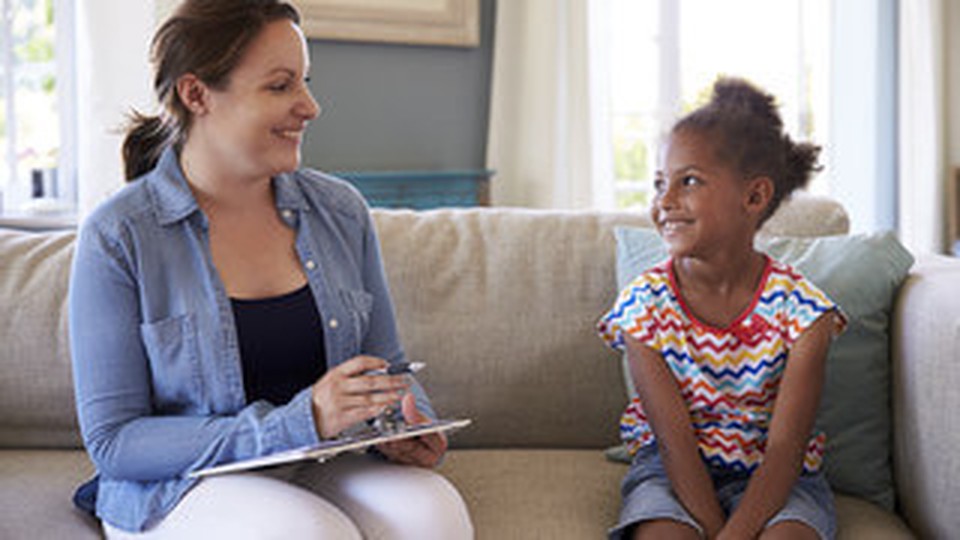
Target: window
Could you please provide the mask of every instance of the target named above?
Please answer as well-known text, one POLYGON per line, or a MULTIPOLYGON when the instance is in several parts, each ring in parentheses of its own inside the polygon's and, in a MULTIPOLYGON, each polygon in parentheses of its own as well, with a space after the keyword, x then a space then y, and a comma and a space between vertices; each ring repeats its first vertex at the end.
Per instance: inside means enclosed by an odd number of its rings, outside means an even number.
POLYGON ((72 108, 69 103, 70 75, 69 64, 63 56, 57 57, 58 47, 66 51, 70 47, 60 47, 72 30, 62 16, 69 13, 71 2, 58 0, 2 0, 0 13, 0 212, 8 215, 44 213, 68 210, 74 197, 70 122, 72 108))
MULTIPOLYGON (((720 74, 745 77, 774 94, 780 101, 780 111, 788 131, 793 137, 826 145, 828 141, 829 13, 829 0, 661 0, 655 1, 613 0, 610 84, 611 138, 613 148, 616 204, 622 208, 646 207, 661 136, 677 117, 707 100, 713 82, 720 74)), ((815 180, 812 190, 823 191, 822 180, 815 180)))

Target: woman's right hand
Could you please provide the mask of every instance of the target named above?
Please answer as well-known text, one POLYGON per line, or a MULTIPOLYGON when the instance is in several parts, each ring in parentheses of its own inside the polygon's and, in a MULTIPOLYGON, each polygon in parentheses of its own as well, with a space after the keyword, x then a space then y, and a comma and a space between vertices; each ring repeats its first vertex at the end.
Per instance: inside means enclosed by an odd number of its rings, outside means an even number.
POLYGON ((317 431, 321 438, 326 439, 335 437, 348 427, 356 423, 374 417, 388 407, 401 399, 409 385, 404 376, 366 375, 368 371, 385 368, 389 365, 384 359, 368 356, 357 356, 326 372, 312 387, 313 416, 317 431))

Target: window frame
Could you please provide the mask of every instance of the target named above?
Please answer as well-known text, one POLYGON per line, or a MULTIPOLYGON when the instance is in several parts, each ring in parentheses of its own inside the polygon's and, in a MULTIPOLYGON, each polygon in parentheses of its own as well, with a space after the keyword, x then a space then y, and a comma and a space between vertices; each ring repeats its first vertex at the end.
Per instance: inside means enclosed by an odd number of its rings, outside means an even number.
MULTIPOLYGON (((683 102, 681 42, 682 38, 681 13, 683 0, 657 0, 657 95, 655 104, 650 113, 653 126, 648 138, 644 140, 649 155, 655 155, 663 136, 681 111, 683 102)), ((636 182, 631 179, 619 179, 614 172, 611 178, 615 208, 625 208, 624 199, 635 193, 652 193, 652 186, 647 182, 636 182)), ((803 6, 803 0, 796 0, 799 29, 798 36, 800 40, 798 65, 809 65, 810 45, 807 41, 808 24, 812 24, 805 18, 807 10, 803 6)), ((810 112, 807 102, 800 102, 796 108, 796 128, 805 135, 810 131, 806 118, 810 112)), ((812 87, 805 71, 801 70, 795 81, 798 89, 806 89, 799 92, 812 100, 816 99, 818 93, 812 87)), ((822 127, 818 130, 825 139, 830 137, 830 113, 828 104, 821 103, 822 109, 816 112, 824 113, 822 127)), ((825 78, 826 88, 831 88, 829 63, 832 59, 826 58, 827 65, 818 67, 822 71, 817 75, 825 78)), ((656 158, 651 158, 648 163, 647 179, 653 177, 656 158)), ((810 190, 818 192, 826 191, 826 186, 815 181, 810 190)), ((612 111, 611 120, 621 116, 624 111, 612 111)), ((828 140, 817 140, 817 144, 826 144, 828 140)), ((611 145, 611 155, 615 155, 615 150, 611 145)))
POLYGON ((7 142, 2 150, 9 180, 7 185, 0 187, 0 226, 31 229, 49 224, 58 228, 65 223, 72 223, 76 212, 77 190, 77 171, 76 66, 74 49, 75 39, 75 8, 73 0, 51 0, 53 9, 54 47, 55 97, 58 114, 54 128, 58 130, 59 139, 56 168, 56 192, 48 199, 53 205, 28 209, 25 205, 31 201, 31 186, 17 185, 21 170, 18 158, 19 146, 17 127, 17 93, 15 82, 16 69, 8 69, 15 64, 13 42, 6 37, 12 32, 12 15, 17 0, 1 0, 0 5, 0 63, 4 65, 2 83, 9 131, 7 142), (5 76, 12 73, 15 77, 5 76))

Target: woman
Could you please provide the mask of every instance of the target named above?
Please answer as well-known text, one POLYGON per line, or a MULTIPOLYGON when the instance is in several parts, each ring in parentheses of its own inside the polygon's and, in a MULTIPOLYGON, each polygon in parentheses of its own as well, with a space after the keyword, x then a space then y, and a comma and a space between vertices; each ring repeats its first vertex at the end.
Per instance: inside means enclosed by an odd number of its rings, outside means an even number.
POLYGON ((308 89, 309 54, 295 8, 278 0, 186 0, 154 36, 155 90, 165 111, 158 117, 136 116, 123 146, 128 186, 89 216, 79 235, 70 289, 71 338, 79 419, 85 444, 99 475, 77 492, 76 503, 101 517, 107 538, 471 538, 472 528, 462 499, 448 482, 431 470, 446 450, 446 439, 440 434, 382 445, 377 455, 341 457, 325 464, 303 463, 261 472, 193 480, 185 476, 192 470, 315 443, 380 413, 399 401, 407 423, 422 423, 435 416, 423 391, 411 378, 364 373, 404 360, 372 223, 362 198, 347 184, 313 171, 297 171, 304 128, 320 111, 308 89))

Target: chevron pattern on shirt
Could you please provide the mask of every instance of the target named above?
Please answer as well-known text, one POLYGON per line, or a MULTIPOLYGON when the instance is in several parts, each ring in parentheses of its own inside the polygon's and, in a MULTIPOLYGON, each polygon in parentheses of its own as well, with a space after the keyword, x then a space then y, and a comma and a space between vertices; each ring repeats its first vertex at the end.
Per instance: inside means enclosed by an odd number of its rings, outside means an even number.
MULTIPOLYGON (((762 460, 774 405, 791 347, 798 337, 824 313, 835 311, 842 329, 843 317, 838 308, 825 294, 790 266, 768 258, 765 270, 752 305, 727 328, 716 328, 698 321, 686 308, 679 294, 670 260, 656 266, 640 276, 622 291, 611 310, 600 319, 597 328, 602 339, 615 350, 625 351, 625 334, 658 351, 677 381, 691 418, 702 457, 709 464, 737 470, 753 471, 762 460)), ((620 425, 621 436, 632 453, 656 441, 639 398, 634 398, 623 413, 620 425)), ((809 440, 803 466, 805 471, 814 472, 821 468, 826 440, 824 433, 816 432, 809 440)))

